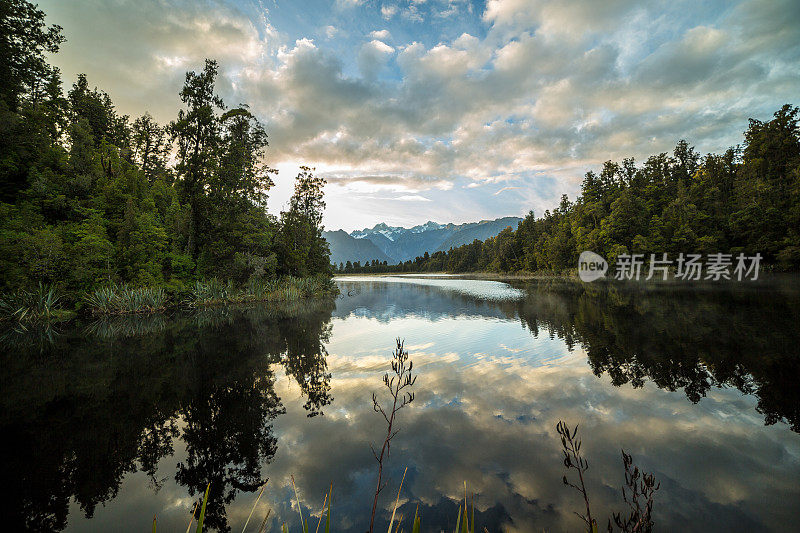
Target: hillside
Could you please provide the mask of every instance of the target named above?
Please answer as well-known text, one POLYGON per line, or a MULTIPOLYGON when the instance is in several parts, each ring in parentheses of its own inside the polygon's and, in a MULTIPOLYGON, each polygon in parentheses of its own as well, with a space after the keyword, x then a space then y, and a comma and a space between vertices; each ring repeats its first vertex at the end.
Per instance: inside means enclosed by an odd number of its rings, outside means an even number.
POLYGON ((483 221, 473 224, 463 225, 468 226, 457 230, 440 245, 435 249, 445 251, 453 248, 472 243, 475 239, 483 241, 496 235, 506 228, 510 227, 515 230, 521 219, 517 217, 506 217, 494 220, 483 221))
POLYGON ((330 262, 335 264, 344 263, 348 261, 358 261, 362 263, 376 259, 382 262, 387 261, 392 264, 395 261, 384 253, 370 241, 365 239, 356 239, 341 229, 336 231, 327 231, 323 232, 323 237, 328 241, 331 253, 330 258, 330 262))

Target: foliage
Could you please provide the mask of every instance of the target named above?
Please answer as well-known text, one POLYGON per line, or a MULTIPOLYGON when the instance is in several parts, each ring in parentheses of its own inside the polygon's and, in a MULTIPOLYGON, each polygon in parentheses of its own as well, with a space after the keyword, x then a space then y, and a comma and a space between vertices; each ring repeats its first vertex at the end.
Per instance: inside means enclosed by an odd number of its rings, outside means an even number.
MULTIPOLYGON (((654 475, 640 471, 638 467, 633 465, 632 457, 623 450, 622 455, 625 472, 625 480, 628 491, 623 487, 623 498, 630 508, 630 513, 626 518, 620 513, 614 513, 612 517, 615 525, 622 531, 628 533, 651 533, 654 526, 652 518, 652 513, 654 494, 660 487, 660 483, 656 483, 654 475)), ((609 519, 608 528, 609 533, 613 531, 611 519, 609 519)))
POLYGON ((296 178, 294 193, 290 200, 289 210, 281 213, 280 230, 278 231, 276 247, 278 252, 281 273, 294 276, 306 276, 312 273, 330 273, 329 254, 328 242, 322 237, 322 212, 325 206, 323 195, 324 179, 314 176, 312 168, 301 167, 301 171, 296 178))
POLYGON ((114 314, 147 313, 162 310, 167 306, 168 298, 166 290, 161 287, 148 287, 132 288, 124 284, 113 284, 98 289, 87 295, 84 300, 94 314, 114 314))
POLYGON ((21 322, 53 317, 59 312, 59 297, 52 286, 47 286, 40 283, 37 288, 31 291, 20 289, 12 293, 0 296, 0 320, 9 319, 21 322))
POLYGON ((574 513, 583 520, 586 525, 587 531, 594 533, 597 531, 597 523, 592 517, 589 500, 584 481, 584 475, 588 468, 588 461, 580 454, 581 441, 576 438, 578 425, 571 431, 563 421, 559 421, 556 428, 561 440, 565 468, 575 470, 578 476, 578 484, 571 482, 564 474, 563 481, 564 484, 573 488, 579 492, 582 496, 585 504, 585 514, 574 513))
POLYGON ((55 287, 65 302, 78 303, 85 296, 108 309, 126 308, 116 290, 125 285, 184 291, 198 280, 217 278, 231 281, 237 288, 275 279, 277 275, 309 276, 329 275, 328 250, 322 235, 323 181, 303 166, 289 210, 279 220, 266 212, 267 196, 276 171, 265 164, 266 131, 244 104, 230 110, 214 91, 219 65, 208 59, 201 72, 188 72, 179 96, 183 107, 171 123, 162 127, 147 113, 133 120, 117 112, 110 96, 92 85, 82 73, 64 96, 59 71, 48 64, 46 54, 56 52, 63 41, 60 26, 46 26, 44 13, 26 0, 10 0, 0 6, 0 129, 0 292, 34 288, 40 283, 55 287), (105 287, 114 287, 115 293, 103 292, 105 287))
POLYGON ((336 284, 327 276, 318 276, 311 278, 299 278, 288 276, 277 279, 266 280, 258 279, 253 280, 238 289, 232 281, 223 282, 215 278, 207 281, 196 281, 190 289, 190 304, 196 306, 227 304, 262 301, 282 301, 287 302, 316 297, 334 296, 337 292, 336 284))
POLYGON ((599 174, 592 171, 586 173, 580 196, 572 203, 564 195, 558 207, 537 219, 531 211, 516 229, 507 228, 493 238, 430 254, 396 265, 379 263, 343 265, 342 272, 493 271, 511 272, 528 271, 562 272, 576 268, 579 252, 591 250, 612 261, 621 253, 668 254, 673 257, 679 253, 761 253, 766 263, 779 270, 800 270, 800 108, 784 105, 767 123, 751 119, 742 148, 732 148, 721 154, 709 154, 702 157, 685 141, 680 141, 671 155, 663 153, 652 156, 638 167, 632 159, 605 163, 599 174))

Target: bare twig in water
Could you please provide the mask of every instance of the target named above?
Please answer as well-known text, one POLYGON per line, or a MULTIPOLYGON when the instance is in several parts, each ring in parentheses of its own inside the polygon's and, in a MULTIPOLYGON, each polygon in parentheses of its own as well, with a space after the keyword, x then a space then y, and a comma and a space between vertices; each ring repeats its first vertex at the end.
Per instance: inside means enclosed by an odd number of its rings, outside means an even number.
POLYGON ((378 463, 378 478, 372 507, 369 532, 372 533, 374 528, 374 521, 379 495, 385 486, 383 482, 383 464, 385 459, 389 457, 391 440, 396 436, 398 430, 394 428, 395 418, 398 411, 412 402, 414 398, 414 393, 404 390, 413 386, 417 377, 412 375, 413 362, 409 360, 408 352, 404 350, 404 342, 397 338, 397 346, 392 358, 391 367, 394 375, 390 377, 388 373, 384 374, 383 381, 390 394, 392 401, 391 410, 385 409, 378 401, 377 396, 373 393, 372 399, 374 411, 381 414, 387 423, 387 432, 379 455, 371 445, 373 455, 378 463))
POLYGON ((563 483, 575 489, 582 494, 586 508, 585 515, 574 513, 578 516, 586 523, 588 531, 593 533, 597 528, 596 521, 592 518, 589 500, 584 481, 584 474, 588 468, 588 462, 580 455, 581 441, 576 439, 578 425, 571 431, 564 421, 559 421, 557 425, 557 430, 560 436, 564 455, 564 464, 567 469, 575 469, 578 475, 579 485, 575 484, 568 480, 567 475, 563 475, 563 483))
MULTIPOLYGON (((652 513, 654 494, 660 487, 660 483, 656 483, 654 475, 640 471, 638 467, 633 464, 631 455, 627 454, 622 449, 622 456, 625 469, 625 480, 628 492, 622 487, 623 498, 631 510, 629 516, 623 518, 619 512, 612 515, 614 523, 625 533, 650 533, 653 528, 652 513)), ((613 531, 611 518, 608 524, 608 532, 613 531)))

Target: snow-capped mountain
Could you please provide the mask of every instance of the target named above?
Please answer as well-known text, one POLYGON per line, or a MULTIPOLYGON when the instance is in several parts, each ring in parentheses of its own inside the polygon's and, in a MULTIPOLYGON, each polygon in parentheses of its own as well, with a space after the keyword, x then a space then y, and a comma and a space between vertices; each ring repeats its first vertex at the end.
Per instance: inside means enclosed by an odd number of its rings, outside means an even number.
POLYGON ((377 224, 373 227, 351 232, 348 240, 345 233, 340 230, 336 232, 324 232, 331 246, 331 261, 335 263, 350 261, 370 261, 374 259, 384 260, 388 257, 390 263, 397 263, 440 250, 444 250, 470 243, 475 239, 484 240, 494 236, 507 227, 515 228, 521 219, 517 217, 505 217, 500 219, 461 224, 441 224, 431 221, 409 228, 390 226, 384 223, 377 224))
MULTIPOLYGON (((384 236, 391 241, 395 241, 395 238, 401 235, 409 233, 422 233, 427 231, 443 229, 447 227, 446 225, 438 224, 432 221, 429 221, 424 224, 415 226, 411 228, 395 227, 382 223, 377 224, 372 228, 366 228, 362 230, 357 230, 350 233, 351 236, 357 239, 367 238, 371 235, 380 234, 384 236)), ((451 223, 449 226, 453 226, 451 223)))

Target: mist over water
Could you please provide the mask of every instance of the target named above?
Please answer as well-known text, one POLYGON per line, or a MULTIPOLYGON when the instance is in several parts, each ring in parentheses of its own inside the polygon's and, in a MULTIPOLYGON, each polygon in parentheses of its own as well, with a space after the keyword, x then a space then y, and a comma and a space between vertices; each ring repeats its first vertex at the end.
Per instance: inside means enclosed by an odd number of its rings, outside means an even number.
POLYGON ((15 495, 8 503, 12 526, 73 531, 145 531, 157 513, 160 530, 184 530, 191 506, 211 480, 208 524, 218 530, 240 531, 264 479, 270 480, 253 518, 259 523, 270 507, 272 531, 284 520, 296 531, 299 526, 291 486, 293 475, 307 515, 318 514, 331 481, 334 486, 333 520, 336 531, 366 531, 377 469, 368 444, 380 445, 385 428, 370 404, 373 390, 379 396, 396 336, 404 339, 418 375, 415 401, 399 415, 400 432, 393 442, 380 524, 386 524, 404 468, 408 469, 400 504, 407 524, 418 504, 424 530, 453 529, 465 483, 475 495, 477 526, 492 531, 578 531, 581 497, 560 482, 564 471, 555 426, 559 418, 579 426, 589 464, 588 491, 601 527, 612 511, 624 511, 620 488, 624 481, 620 447, 661 482, 653 513, 658 530, 737 531, 781 530, 796 519, 800 498, 800 366, 799 295, 794 279, 750 287, 732 284, 707 286, 583 284, 565 281, 510 282, 450 278, 357 276, 338 278, 341 295, 334 301, 285 307, 214 308, 196 313, 132 318, 3 333, 2 473, 15 495))

